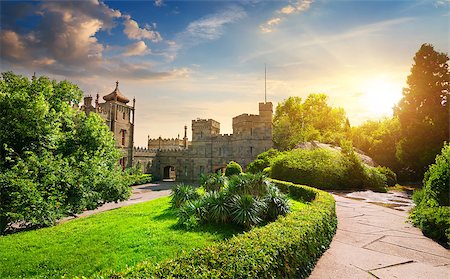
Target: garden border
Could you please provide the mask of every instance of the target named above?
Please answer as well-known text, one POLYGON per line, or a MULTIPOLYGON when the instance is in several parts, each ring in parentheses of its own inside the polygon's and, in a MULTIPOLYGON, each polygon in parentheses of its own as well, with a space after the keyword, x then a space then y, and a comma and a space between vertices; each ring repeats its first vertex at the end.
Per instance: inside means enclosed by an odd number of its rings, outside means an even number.
POLYGON ((328 193, 314 188, 283 181, 272 180, 284 193, 289 193, 294 197, 309 202, 309 206, 290 213, 263 227, 257 228, 228 240, 206 247, 183 253, 175 258, 167 260, 157 264, 150 262, 142 262, 123 271, 112 274, 106 277, 113 278, 249 278, 306 278, 313 269, 318 259, 329 246, 336 231, 337 223, 334 198, 328 193))

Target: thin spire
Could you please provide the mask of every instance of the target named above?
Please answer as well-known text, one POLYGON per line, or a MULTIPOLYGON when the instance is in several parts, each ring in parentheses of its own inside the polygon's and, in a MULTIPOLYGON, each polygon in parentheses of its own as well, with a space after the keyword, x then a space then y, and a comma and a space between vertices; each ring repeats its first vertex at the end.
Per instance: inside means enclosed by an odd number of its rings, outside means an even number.
POLYGON ((266 66, 266 62, 265 65, 265 99, 264 99, 266 104, 267 101, 267 88, 266 83, 267 75, 266 66))

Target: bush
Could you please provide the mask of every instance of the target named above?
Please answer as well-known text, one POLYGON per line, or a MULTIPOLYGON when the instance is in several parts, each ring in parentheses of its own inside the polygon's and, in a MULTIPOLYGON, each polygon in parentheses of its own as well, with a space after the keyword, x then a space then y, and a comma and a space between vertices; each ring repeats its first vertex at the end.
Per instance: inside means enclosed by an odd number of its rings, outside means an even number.
POLYGON ((446 144, 443 148, 441 154, 437 155, 435 164, 431 165, 426 173, 423 181, 424 185, 423 189, 414 192, 413 196, 413 200, 416 206, 412 211, 410 217, 414 225, 422 229, 424 234, 437 240, 450 244, 450 206, 449 202, 450 196, 450 145, 446 144))
POLYGON ((382 174, 386 176, 386 182, 387 186, 395 186, 397 183, 397 177, 396 173, 391 170, 390 168, 382 166, 379 166, 375 168, 382 174))
POLYGON ((271 168, 271 178, 283 180, 295 183, 303 184, 323 189, 371 189, 379 191, 384 191, 386 177, 374 168, 364 165, 354 153, 347 153, 320 148, 311 150, 299 149, 293 150, 278 158, 274 162, 271 168))
POLYGON ((257 174, 255 173, 263 172, 268 166, 269 168, 271 164, 275 159, 275 158, 282 154, 282 153, 275 149, 271 148, 270 149, 258 155, 256 159, 247 166, 246 171, 250 173, 257 174))
POLYGON ((126 271, 107 276, 113 278, 222 278, 307 278, 314 266, 316 261, 328 247, 336 230, 335 202, 331 194, 309 187, 286 183, 289 188, 304 188, 297 192, 309 193, 313 192, 316 197, 309 205, 292 212, 263 227, 257 228, 226 241, 218 243, 212 246, 183 253, 175 258, 156 264, 152 262, 145 262, 129 268, 126 271))
POLYGON ((226 168, 225 172, 225 176, 229 177, 233 175, 238 175, 242 173, 242 167, 237 163, 233 161, 229 162, 226 168))
POLYGON ((199 198, 199 194, 193 186, 183 184, 179 184, 172 188, 171 195, 171 199, 172 207, 177 208, 179 208, 188 201, 192 201, 197 199, 199 198))
POLYGON ((202 174, 200 178, 200 185, 203 187, 206 192, 215 191, 219 191, 224 187, 226 187, 228 182, 228 178, 220 173, 213 173, 211 174, 202 174))

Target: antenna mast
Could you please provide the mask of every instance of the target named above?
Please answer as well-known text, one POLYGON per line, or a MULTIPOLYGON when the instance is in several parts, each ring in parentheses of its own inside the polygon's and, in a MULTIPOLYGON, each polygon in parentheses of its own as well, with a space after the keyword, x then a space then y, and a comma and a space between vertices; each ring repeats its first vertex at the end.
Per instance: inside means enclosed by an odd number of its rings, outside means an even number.
POLYGON ((267 101, 267 88, 266 83, 267 75, 266 66, 266 62, 265 64, 265 104, 267 101))

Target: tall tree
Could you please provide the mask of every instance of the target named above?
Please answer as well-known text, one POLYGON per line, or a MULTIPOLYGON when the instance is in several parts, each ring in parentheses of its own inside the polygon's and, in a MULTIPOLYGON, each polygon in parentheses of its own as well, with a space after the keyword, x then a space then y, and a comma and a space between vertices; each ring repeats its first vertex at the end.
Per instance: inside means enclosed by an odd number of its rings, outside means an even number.
POLYGON ((310 94, 303 103, 301 97, 290 97, 283 102, 278 104, 275 114, 274 121, 274 129, 273 136, 276 147, 282 150, 293 149, 298 143, 315 140, 328 143, 338 143, 344 138, 346 138, 346 130, 348 130, 346 123, 347 119, 343 108, 333 108, 327 104, 327 96, 324 94, 310 94))
POLYGON ((14 223, 20 223, 30 226, 52 225, 56 219, 71 213, 77 213, 87 208, 92 209, 105 202, 123 200, 129 197, 129 179, 119 169, 118 161, 120 154, 116 148, 113 136, 99 115, 93 113, 88 116, 72 106, 81 100, 82 92, 77 86, 67 81, 56 82, 44 77, 29 79, 6 71, 0 79, 0 234, 14 223))
POLYGON ((435 157, 439 152, 443 146, 445 141, 449 139, 449 105, 448 101, 450 86, 450 75, 448 62, 449 58, 447 54, 435 51, 433 46, 429 44, 423 44, 414 57, 414 63, 411 69, 411 73, 407 79, 407 86, 403 91, 403 97, 393 111, 398 118, 400 123, 401 139, 397 146, 397 155, 402 162, 412 173, 416 179, 420 179, 423 175, 429 165, 432 164, 435 157))

